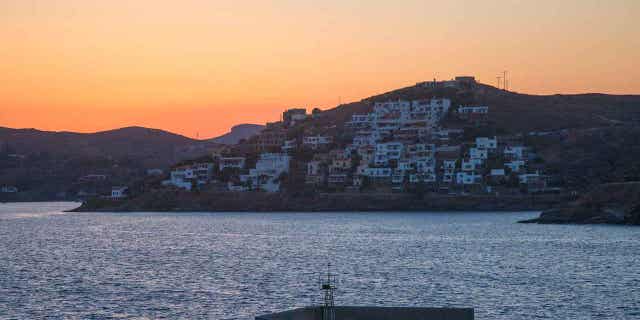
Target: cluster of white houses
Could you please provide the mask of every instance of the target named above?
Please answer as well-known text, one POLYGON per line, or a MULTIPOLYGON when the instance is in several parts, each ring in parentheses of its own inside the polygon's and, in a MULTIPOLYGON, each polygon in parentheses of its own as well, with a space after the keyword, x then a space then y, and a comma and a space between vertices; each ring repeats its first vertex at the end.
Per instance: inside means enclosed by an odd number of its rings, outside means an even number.
MULTIPOLYGON (((490 109, 486 106, 461 106, 451 112, 451 100, 442 98, 435 98, 410 101, 400 100, 374 103, 372 112, 367 114, 355 114, 346 125, 352 135, 352 142, 340 146, 334 142, 334 136, 314 134, 291 139, 279 138, 280 151, 262 152, 249 168, 247 158, 216 155, 212 163, 198 163, 174 168, 169 179, 163 183, 188 190, 208 182, 215 170, 222 172, 230 169, 238 176, 225 183, 229 191, 262 190, 268 192, 278 192, 283 177, 289 174, 293 151, 299 148, 313 151, 313 158, 304 163, 305 184, 335 188, 361 188, 369 185, 390 187, 394 190, 401 191, 420 185, 429 186, 439 190, 472 186, 478 186, 477 190, 492 190, 489 186, 507 179, 517 180, 516 184, 539 185, 545 181, 538 171, 529 172, 527 148, 523 144, 507 140, 500 142, 497 137, 477 137, 471 142, 461 141, 462 129, 446 129, 441 126, 442 120, 451 113, 461 119, 485 119, 490 109)), ((283 114, 283 123, 292 126, 308 117, 304 109, 290 109, 283 114)), ((274 142, 273 133, 269 133, 269 144, 274 142)))

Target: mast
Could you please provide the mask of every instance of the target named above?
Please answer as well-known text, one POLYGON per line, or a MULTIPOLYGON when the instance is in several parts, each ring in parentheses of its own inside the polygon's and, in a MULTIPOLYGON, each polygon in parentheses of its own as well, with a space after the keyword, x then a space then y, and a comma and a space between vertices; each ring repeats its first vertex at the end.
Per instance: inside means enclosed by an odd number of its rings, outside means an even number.
POLYGON ((331 274, 330 269, 331 265, 329 262, 327 265, 327 272, 325 281, 321 285, 321 290, 323 291, 324 299, 322 307, 322 320, 335 320, 335 315, 334 292, 336 289, 335 283, 336 281, 336 276, 331 274))

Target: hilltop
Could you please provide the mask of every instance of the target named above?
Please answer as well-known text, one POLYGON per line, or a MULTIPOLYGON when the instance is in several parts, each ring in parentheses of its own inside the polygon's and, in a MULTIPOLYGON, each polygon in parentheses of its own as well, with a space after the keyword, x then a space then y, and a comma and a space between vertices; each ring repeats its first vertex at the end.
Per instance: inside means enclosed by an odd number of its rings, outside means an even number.
POLYGON ((229 145, 237 144, 242 140, 249 138, 261 132, 265 127, 264 125, 252 124, 240 124, 232 127, 230 132, 214 138, 207 140, 214 143, 229 145))
POLYGON ((511 133, 524 133, 534 131, 548 131, 564 129, 580 129, 616 125, 640 123, 640 95, 613 95, 596 93, 576 94, 535 95, 506 91, 487 84, 477 83, 474 87, 468 90, 459 90, 455 88, 432 88, 421 86, 409 86, 366 98, 356 102, 341 105, 323 112, 323 120, 338 125, 348 122, 353 114, 364 114, 372 111, 375 102, 382 102, 390 100, 409 100, 439 98, 448 98, 452 100, 454 106, 465 104, 488 105, 491 109, 491 125, 500 132, 511 133))
POLYGON ((0 142, 13 153, 24 155, 44 153, 70 157, 76 156, 91 157, 110 157, 114 158, 125 157, 142 157, 149 161, 151 165, 167 165, 177 160, 174 156, 177 149, 190 145, 196 145, 198 141, 184 136, 157 129, 153 129, 141 127, 129 127, 93 133, 58 132, 33 129, 15 129, 0 127, 0 142))

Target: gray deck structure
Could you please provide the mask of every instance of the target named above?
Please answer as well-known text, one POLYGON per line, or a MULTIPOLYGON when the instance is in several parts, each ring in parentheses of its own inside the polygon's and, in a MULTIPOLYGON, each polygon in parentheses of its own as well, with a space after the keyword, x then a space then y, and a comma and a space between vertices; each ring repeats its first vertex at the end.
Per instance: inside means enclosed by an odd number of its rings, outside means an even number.
MULTIPOLYGON (((474 308, 429 308, 407 307, 367 307, 345 306, 335 306, 335 316, 336 320, 474 320, 474 308)), ((307 307, 287 311, 259 316, 255 317, 255 320, 322 320, 322 307, 307 307)))

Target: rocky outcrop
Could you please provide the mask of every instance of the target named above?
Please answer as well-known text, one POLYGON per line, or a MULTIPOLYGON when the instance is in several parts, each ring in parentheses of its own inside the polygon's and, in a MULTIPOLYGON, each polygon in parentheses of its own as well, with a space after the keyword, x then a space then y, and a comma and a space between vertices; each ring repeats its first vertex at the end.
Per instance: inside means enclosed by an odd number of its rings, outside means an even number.
POLYGON ((626 183, 617 183, 605 184, 597 187, 577 200, 564 206, 543 211, 538 218, 528 220, 520 221, 522 223, 563 224, 571 223, 574 224, 617 224, 640 225, 640 182, 628 182, 626 183))

